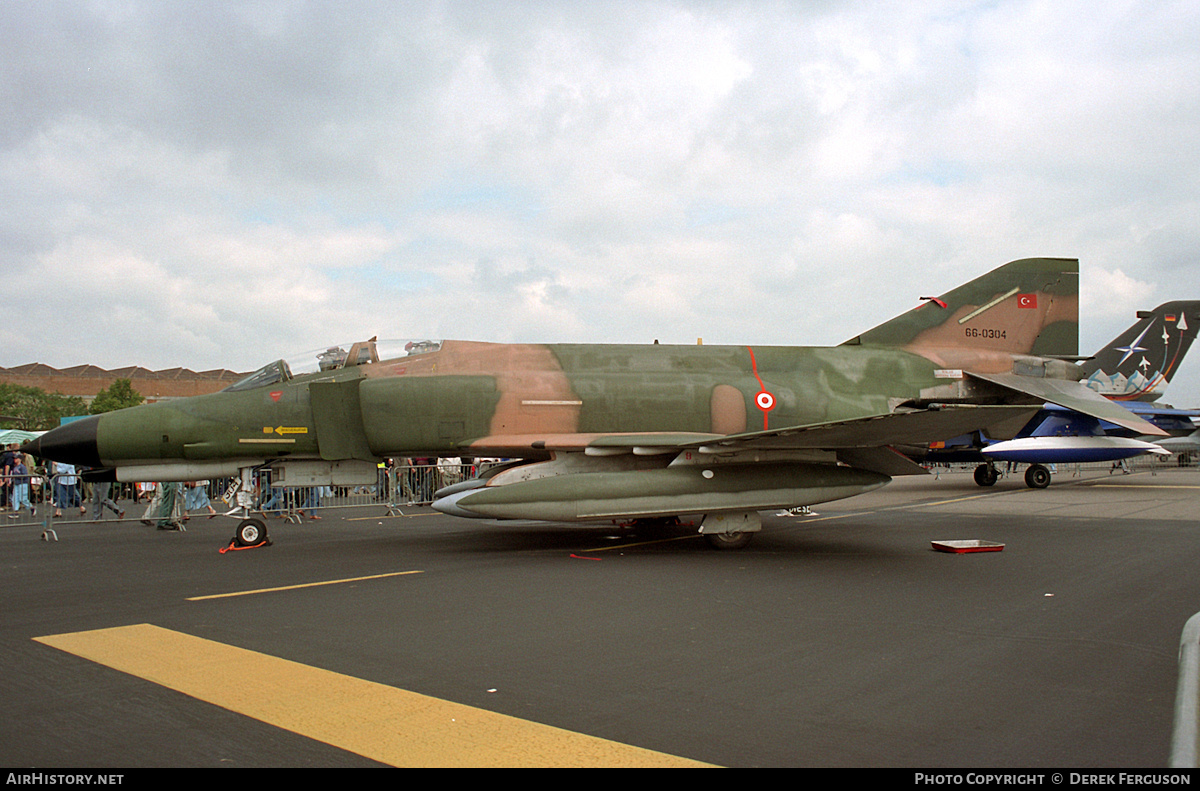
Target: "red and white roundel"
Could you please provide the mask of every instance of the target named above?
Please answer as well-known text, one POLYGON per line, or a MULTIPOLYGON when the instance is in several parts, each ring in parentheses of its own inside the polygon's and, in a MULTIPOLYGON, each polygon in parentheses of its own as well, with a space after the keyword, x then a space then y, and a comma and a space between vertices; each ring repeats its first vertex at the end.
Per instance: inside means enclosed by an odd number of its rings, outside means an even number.
POLYGON ((756 403, 759 409, 765 411, 769 411, 773 409, 776 403, 775 398, 770 392, 763 390, 758 393, 756 397, 756 403))

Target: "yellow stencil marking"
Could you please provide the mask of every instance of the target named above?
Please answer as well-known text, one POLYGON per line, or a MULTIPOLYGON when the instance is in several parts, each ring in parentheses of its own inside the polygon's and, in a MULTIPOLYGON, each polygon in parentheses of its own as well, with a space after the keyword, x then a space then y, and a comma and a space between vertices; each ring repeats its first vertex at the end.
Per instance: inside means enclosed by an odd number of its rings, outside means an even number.
POLYGON ((307 427, 289 427, 283 426, 271 427, 263 427, 263 433, 268 434, 273 433, 281 435, 288 434, 307 434, 308 430, 307 427))
POLYGON ((632 767, 703 766, 697 762, 576 733, 414 693, 142 623, 129 626, 34 638, 39 642, 272 725, 395 767, 632 767))

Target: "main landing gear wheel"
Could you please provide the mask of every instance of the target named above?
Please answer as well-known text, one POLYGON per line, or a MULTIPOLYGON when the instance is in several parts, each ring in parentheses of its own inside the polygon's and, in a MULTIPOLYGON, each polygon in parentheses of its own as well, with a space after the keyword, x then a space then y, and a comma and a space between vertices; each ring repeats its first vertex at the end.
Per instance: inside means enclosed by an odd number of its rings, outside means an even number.
POLYGON ((749 544, 753 536, 753 532, 746 531, 744 532, 732 532, 710 533, 705 534, 705 537, 711 547, 721 550, 730 550, 741 549, 749 544))
POLYGON ((993 464, 981 464, 974 469, 974 480, 980 486, 988 487, 993 485, 997 482, 999 475, 993 464))
POLYGON ((264 521, 256 518, 248 518, 238 524, 235 535, 235 543, 239 546, 255 546, 265 541, 267 537, 267 529, 264 521))
POLYGON ((1048 487, 1051 481, 1051 473, 1045 466, 1038 464, 1034 464, 1029 467, 1025 474, 1025 480, 1027 487, 1035 489, 1043 489, 1048 487))

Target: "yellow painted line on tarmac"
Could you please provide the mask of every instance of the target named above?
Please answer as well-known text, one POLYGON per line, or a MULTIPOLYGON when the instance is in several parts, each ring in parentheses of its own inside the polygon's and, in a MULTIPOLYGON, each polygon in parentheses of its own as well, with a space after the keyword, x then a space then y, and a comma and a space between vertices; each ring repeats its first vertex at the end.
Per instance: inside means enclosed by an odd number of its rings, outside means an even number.
POLYGON ((1147 489, 1151 488, 1162 489, 1200 489, 1200 485, 1160 484, 1129 484, 1102 482, 1086 484, 1095 487, 1118 488, 1128 488, 1147 489))
POLYGON ((922 502, 893 507, 898 510, 902 508, 909 508, 935 506, 958 503, 978 499, 1001 496, 1013 493, 1010 491, 1001 491, 961 497, 938 501, 922 502))
POLYGON ((199 601, 259 594, 273 592, 299 589, 394 577, 398 576, 423 573, 418 570, 403 571, 365 576, 296 584, 285 586, 191 597, 186 598, 187 601, 199 601))
POLYGON ((377 521, 387 519, 409 519, 430 516, 442 515, 435 512, 427 512, 416 514, 402 514, 373 516, 353 517, 345 517, 343 521, 366 521, 373 520, 377 521))
POLYGON ((704 766, 698 762, 577 733, 423 695, 146 624, 39 637, 36 641, 235 712, 394 767, 663 767, 704 766))

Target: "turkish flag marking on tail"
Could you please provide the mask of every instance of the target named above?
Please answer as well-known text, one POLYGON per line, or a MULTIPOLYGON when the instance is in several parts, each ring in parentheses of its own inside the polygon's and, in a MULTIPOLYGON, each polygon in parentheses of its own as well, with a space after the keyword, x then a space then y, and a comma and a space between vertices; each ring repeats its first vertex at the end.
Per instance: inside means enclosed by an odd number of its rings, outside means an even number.
POLYGON ((1037 307, 1037 297, 1036 293, 1030 293, 1026 294, 1018 294, 1018 307, 1024 309, 1033 309, 1037 307))

